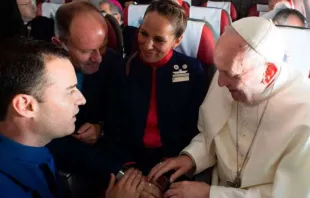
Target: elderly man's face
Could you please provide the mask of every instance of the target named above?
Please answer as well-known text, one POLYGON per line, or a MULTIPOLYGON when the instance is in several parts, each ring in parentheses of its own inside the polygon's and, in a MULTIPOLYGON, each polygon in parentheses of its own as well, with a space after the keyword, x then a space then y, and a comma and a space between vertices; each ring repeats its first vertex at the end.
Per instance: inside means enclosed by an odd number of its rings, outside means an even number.
POLYGON ((107 3, 101 3, 99 6, 99 10, 102 11, 103 11, 107 14, 113 14, 111 12, 110 5, 107 3))
POLYGON ((36 1, 34 0, 17 0, 17 4, 21 15, 24 21, 26 22, 30 21, 36 17, 36 1))
POLYGON ((226 87, 230 91, 231 95, 234 100, 248 104, 252 103, 256 99, 258 95, 262 93, 266 86, 263 83, 265 67, 255 67, 256 63, 256 60, 248 61, 244 60, 245 55, 244 50, 245 41, 241 37, 235 33, 231 32, 226 32, 222 35, 217 44, 215 50, 214 57, 214 61, 219 72, 218 85, 221 87, 226 87))
POLYGON ((107 14, 111 15, 117 20, 120 25, 122 24, 121 15, 119 13, 115 12, 113 13, 109 4, 107 3, 101 3, 98 8, 100 11, 104 11, 107 14))

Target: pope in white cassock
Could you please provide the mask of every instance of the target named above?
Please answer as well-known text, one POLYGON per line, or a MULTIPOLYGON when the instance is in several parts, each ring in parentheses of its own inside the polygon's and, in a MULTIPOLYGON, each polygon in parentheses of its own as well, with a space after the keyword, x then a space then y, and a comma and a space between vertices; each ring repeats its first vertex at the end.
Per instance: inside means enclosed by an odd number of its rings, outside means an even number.
POLYGON ((310 197, 310 86, 309 81, 282 61, 284 56, 285 50, 284 42, 280 32, 271 21, 257 17, 248 17, 235 22, 225 32, 217 42, 214 55, 214 61, 218 69, 205 99, 200 109, 198 125, 199 133, 181 153, 179 157, 169 159, 155 166, 149 175, 149 179, 155 180, 161 175, 170 170, 177 170, 170 178, 171 182, 181 175, 193 171, 197 174, 210 167, 214 166, 212 185, 201 182, 185 182, 173 183, 165 194, 165 197, 178 198, 263 198, 271 197, 280 198, 303 198, 310 197))

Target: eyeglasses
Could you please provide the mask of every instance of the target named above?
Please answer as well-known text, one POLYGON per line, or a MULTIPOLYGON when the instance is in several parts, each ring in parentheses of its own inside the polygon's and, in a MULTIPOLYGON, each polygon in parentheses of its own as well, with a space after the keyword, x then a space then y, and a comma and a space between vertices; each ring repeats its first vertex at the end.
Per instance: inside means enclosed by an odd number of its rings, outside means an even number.
MULTIPOLYGON (((104 16, 108 14, 106 12, 102 10, 101 12, 103 15, 104 16)), ((113 15, 114 16, 120 14, 118 13, 112 13, 108 15, 113 15)))

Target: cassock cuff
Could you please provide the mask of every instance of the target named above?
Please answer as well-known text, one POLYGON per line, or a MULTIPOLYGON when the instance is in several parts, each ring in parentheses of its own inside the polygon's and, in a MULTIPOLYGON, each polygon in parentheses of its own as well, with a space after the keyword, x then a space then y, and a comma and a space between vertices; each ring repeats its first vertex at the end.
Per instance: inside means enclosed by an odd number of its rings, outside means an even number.
POLYGON ((197 174, 201 172, 214 165, 215 164, 215 160, 210 156, 205 153, 206 151, 205 144, 201 144, 193 145, 196 143, 192 143, 184 149, 181 153, 181 154, 185 154, 191 157, 195 165, 196 169, 194 173, 195 174, 197 174))

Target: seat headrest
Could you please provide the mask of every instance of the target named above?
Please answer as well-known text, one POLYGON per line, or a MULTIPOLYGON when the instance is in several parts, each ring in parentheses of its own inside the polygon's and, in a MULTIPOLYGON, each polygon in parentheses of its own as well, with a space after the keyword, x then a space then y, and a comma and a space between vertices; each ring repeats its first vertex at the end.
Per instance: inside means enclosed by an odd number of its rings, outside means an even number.
POLYGON ((267 4, 257 4, 256 6, 256 10, 259 12, 268 12, 269 10, 269 8, 267 4))
POLYGON ((257 10, 257 5, 253 5, 248 11, 248 17, 255 16, 259 16, 259 12, 257 10))
POLYGON ((227 26, 231 24, 231 20, 230 17, 226 11, 222 9, 217 8, 205 7, 196 7, 192 6, 191 8, 190 6, 190 12, 189 14, 191 19, 197 19, 202 20, 207 22, 211 25, 215 32, 215 39, 218 39, 219 37, 224 31, 227 26))
POLYGON ((262 16, 268 13, 269 12, 261 12, 263 11, 259 12, 259 16, 262 16))
POLYGON ((121 29, 119 25, 117 20, 112 15, 106 14, 105 17, 108 27, 108 41, 107 46, 112 49, 121 54, 123 53, 123 41, 121 29))
POLYGON ((184 1, 188 3, 190 7, 192 4, 192 0, 183 0, 184 3, 184 1))
POLYGON ((45 2, 41 4, 40 3, 38 7, 40 11, 41 12, 37 15, 39 15, 50 18, 55 18, 55 15, 58 9, 62 4, 51 3, 47 3, 45 2))
POLYGON ((126 26, 139 27, 141 24, 143 20, 144 14, 146 10, 149 5, 130 5, 124 9, 124 25, 126 26))
POLYGON ((202 5, 205 7, 209 7, 220 8, 226 10, 231 17, 232 21, 238 20, 237 19, 238 17, 236 8, 235 8, 234 4, 233 4, 230 2, 224 2, 212 1, 208 1, 202 5))
POLYGON ((310 29, 306 29, 294 27, 290 27, 278 26, 278 27, 282 33, 286 43, 286 57, 287 55, 286 61, 289 65, 299 71, 306 77, 308 77, 310 69, 310 59, 309 57, 310 47, 309 43, 310 39, 310 29))
POLYGON ((191 57, 196 58, 202 62, 206 64, 213 64, 213 55, 215 44, 214 35, 212 27, 210 25, 203 21, 197 21, 189 20, 187 24, 187 27, 185 33, 184 31, 183 39, 180 45, 176 50, 177 51, 191 57))
MULTIPOLYGON (((125 8, 124 9, 123 16, 124 14, 124 25, 126 26, 139 27, 141 24, 143 20, 143 18, 147 8, 150 5, 131 5, 125 8)), ((187 2, 183 1, 182 5, 181 5, 185 11, 187 16, 189 16, 189 7, 190 7, 187 2)))

